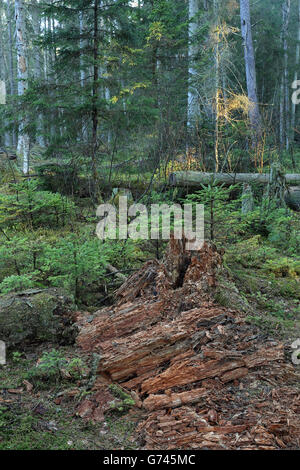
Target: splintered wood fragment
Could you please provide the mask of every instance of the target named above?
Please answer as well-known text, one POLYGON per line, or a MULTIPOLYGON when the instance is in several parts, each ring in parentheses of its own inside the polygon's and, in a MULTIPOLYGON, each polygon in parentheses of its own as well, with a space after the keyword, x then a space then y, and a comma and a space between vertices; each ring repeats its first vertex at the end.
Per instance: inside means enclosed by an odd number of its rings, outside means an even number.
POLYGON ((259 349, 258 351, 251 355, 245 358, 245 363, 247 368, 259 367, 265 365, 266 365, 270 362, 282 360, 284 359, 284 347, 282 343, 277 346, 266 348, 259 349))
POLYGON ((225 383, 239 379, 245 377, 248 373, 248 369, 246 368, 240 368, 224 373, 220 378, 223 383, 225 383))
POLYGON ((154 393, 175 386, 190 384, 206 378, 221 376, 226 372, 235 369, 241 368, 245 366, 245 362, 241 359, 230 361, 225 360, 217 361, 219 360, 206 361, 200 360, 194 359, 196 360, 184 361, 179 364, 176 363, 157 376, 146 380, 142 385, 142 393, 154 393))
POLYGON ((116 295, 119 300, 119 305, 128 301, 132 301, 145 289, 150 285, 152 285, 157 275, 159 267, 159 262, 156 260, 151 260, 146 263, 141 269, 128 278, 124 284, 116 291, 116 295))
POLYGON ((89 324, 84 327, 77 339, 77 343, 84 351, 93 351, 103 342, 111 339, 124 337, 154 322, 160 318, 161 314, 161 310, 163 306, 163 302, 157 302, 155 303, 151 302, 151 305, 145 302, 123 304, 122 307, 116 310, 112 307, 110 311, 106 309, 104 314, 95 316, 97 317, 89 324))
POLYGON ((134 378, 122 383, 122 386, 125 388, 129 389, 129 390, 137 388, 144 380, 149 378, 155 376, 157 372, 157 371, 156 367, 155 369, 151 370, 134 378))
POLYGON ((99 343, 102 357, 99 366, 98 373, 102 373, 109 374, 113 380, 122 381, 127 381, 153 370, 165 362, 185 353, 191 350, 191 345, 193 342, 193 333, 198 331, 198 322, 204 319, 208 321, 220 315, 220 309, 216 307, 208 309, 194 309, 187 312, 183 312, 173 321, 162 322, 145 330, 140 331, 127 337, 117 339, 113 341, 108 340, 99 343))
POLYGON ((169 396, 164 394, 162 395, 151 395, 143 401, 143 405, 146 410, 151 411, 163 408, 173 408, 188 404, 194 404, 200 401, 201 399, 209 394, 208 390, 203 388, 200 388, 189 391, 180 393, 173 393, 169 396))
POLYGON ((226 426, 197 426, 198 433, 199 432, 204 433, 213 432, 219 434, 227 434, 240 433, 244 432, 247 428, 247 426, 245 425, 228 425, 226 426))

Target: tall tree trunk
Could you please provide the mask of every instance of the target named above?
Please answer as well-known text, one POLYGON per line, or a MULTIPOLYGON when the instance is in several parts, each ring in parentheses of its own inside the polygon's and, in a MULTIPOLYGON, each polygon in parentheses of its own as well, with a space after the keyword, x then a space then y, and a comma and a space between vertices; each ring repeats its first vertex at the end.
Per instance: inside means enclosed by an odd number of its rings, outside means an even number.
POLYGON ((219 18, 219 4, 218 0, 214 0, 213 6, 214 10, 215 22, 216 23, 215 28, 215 104, 216 108, 215 113, 215 171, 218 172, 219 170, 219 150, 220 136, 219 127, 220 105, 220 92, 221 94, 220 85, 220 71, 221 59, 220 48, 221 46, 219 18))
MULTIPOLYGON (((84 34, 84 12, 80 11, 79 15, 80 37, 80 80, 82 92, 84 92, 85 87, 86 83, 86 71, 84 61, 84 52, 85 42, 83 38, 84 34)), ((88 128, 84 118, 82 120, 82 137, 85 143, 88 139, 88 128)), ((84 95, 82 98, 82 103, 84 103, 84 95)))
POLYGON ((261 119, 258 102, 257 93, 257 85, 256 76, 255 59, 252 35, 250 9, 249 0, 240 0, 241 31, 244 42, 245 68, 246 70, 247 87, 249 103, 249 117, 253 138, 253 145, 256 146, 261 139, 262 130, 261 125, 261 119))
POLYGON ((189 0, 189 35, 188 58, 189 63, 188 70, 189 75, 188 90, 188 98, 187 121, 187 130, 192 131, 194 127, 197 120, 199 110, 197 97, 194 80, 196 75, 195 60, 195 55, 197 54, 198 48, 195 42, 195 35, 197 31, 198 25, 197 20, 197 16, 199 12, 199 0, 189 0))
POLYGON ((287 35, 289 23, 290 13, 290 7, 291 5, 290 0, 284 0, 282 4, 282 23, 281 38, 283 53, 283 67, 281 83, 280 110, 280 145, 282 150, 285 147, 288 151, 289 145, 289 108, 288 75, 288 52, 287 35))
MULTIPOLYGON (((18 96, 22 97, 26 92, 28 88, 28 74, 27 51, 25 28, 25 17, 24 4, 23 0, 15 0, 16 37, 17 57, 18 85, 18 96)), ((28 121, 27 117, 23 115, 19 126, 18 145, 18 151, 23 157, 23 173, 28 175, 29 169, 30 138, 26 128, 28 125, 28 121)))
MULTIPOLYGON (((33 20, 33 27, 34 33, 36 40, 40 36, 41 28, 41 21, 38 0, 33 0, 33 10, 32 14, 33 20)), ((35 56, 34 59, 34 77, 36 81, 41 81, 43 73, 42 70, 42 59, 39 47, 35 46, 34 51, 35 56)), ((36 138, 37 144, 41 147, 45 147, 45 143, 43 134, 44 130, 43 127, 44 117, 41 112, 38 114, 36 126, 37 132, 36 138)))
MULTIPOLYGON (((295 67, 294 82, 296 83, 298 80, 298 69, 300 61, 300 0, 298 0, 298 19, 297 28, 298 30, 297 35, 296 54, 295 67)), ((296 105, 293 101, 292 105, 291 116, 291 139, 292 143, 294 141, 295 133, 296 111, 296 105)))
MULTIPOLYGON (((0 81, 3 82, 3 86, 5 93, 2 101, 5 102, 6 90, 6 86, 8 73, 6 60, 5 45, 5 39, 3 34, 1 34, 0 37, 0 81)), ((4 132, 4 137, 3 141, 5 147, 10 147, 11 145, 11 136, 6 129, 4 132)), ((0 31, 3 31, 2 14, 2 2, 0 2, 0 31)), ((7 122, 5 119, 4 126, 7 127, 7 122)))
POLYGON ((99 54, 98 47, 99 49, 99 27, 98 23, 99 15, 99 11, 98 4, 99 0, 94 0, 94 20, 93 43, 93 78, 92 101, 92 157, 92 176, 94 187, 94 195, 97 199, 98 185, 97 156, 98 138, 97 140, 98 126, 99 121, 98 116, 98 106, 99 83, 99 66, 98 62, 99 54))
MULTIPOLYGON (((7 0, 7 7, 6 12, 8 29, 9 51, 9 73, 10 91, 11 97, 15 95, 16 88, 15 83, 14 63, 13 56, 13 41, 12 24, 11 17, 12 19, 12 14, 10 0, 7 0)), ((12 143, 14 147, 17 145, 16 127, 16 123, 14 123, 14 125, 12 133, 12 143)))
MULTIPOLYGON (((108 83, 108 79, 110 75, 109 70, 108 64, 103 62, 99 68, 99 79, 106 77, 105 84, 99 92, 101 95, 106 101, 106 107, 109 111, 111 95, 110 88, 108 83)), ((108 147, 109 147, 112 141, 112 127, 110 122, 108 120, 108 128, 105 136, 104 137, 107 143, 108 147)), ((109 27, 109 32, 108 36, 110 41, 112 40, 114 33, 114 29, 118 28, 113 22, 110 28, 109 27)), ((104 20, 101 17, 100 22, 100 28, 104 30, 106 29, 104 20)), ((116 0, 112 0, 113 4, 116 0)), ((121 69, 121 62, 120 64, 120 71, 121 69)))

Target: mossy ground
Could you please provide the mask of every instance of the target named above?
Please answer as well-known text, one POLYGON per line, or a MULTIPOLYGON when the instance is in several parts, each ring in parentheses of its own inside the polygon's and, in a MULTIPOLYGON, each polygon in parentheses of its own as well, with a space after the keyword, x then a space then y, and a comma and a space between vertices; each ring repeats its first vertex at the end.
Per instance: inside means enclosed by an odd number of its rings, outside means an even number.
MULTIPOLYGON (((242 309, 247 316, 248 321, 255 324, 274 336, 278 336, 288 343, 300 337, 300 281, 299 260, 297 256, 288 258, 265 242, 257 249, 248 240, 235 245, 228 249, 224 260, 230 274, 230 281, 236 289, 235 296, 227 296, 227 305, 238 309, 242 304, 242 309)), ((232 289, 228 289, 230 294, 232 289)))
MULTIPOLYGON (((89 421, 85 421, 75 415, 77 403, 87 394, 87 379, 72 381, 62 379, 55 382, 36 382, 32 391, 28 392, 23 382, 28 376, 28 372, 36 363, 43 353, 52 349, 49 345, 25 351, 22 355, 10 353, 5 367, 0 365, 0 450, 123 450, 137 449, 137 444, 132 436, 136 425, 134 414, 126 415, 113 410, 106 415, 105 422, 96 424, 89 421), (68 393, 74 390, 78 391, 74 397, 68 397, 68 393), (19 390, 23 389, 22 393, 11 393, 19 390)), ((68 358, 78 356, 78 352, 69 347, 61 350, 68 358)))

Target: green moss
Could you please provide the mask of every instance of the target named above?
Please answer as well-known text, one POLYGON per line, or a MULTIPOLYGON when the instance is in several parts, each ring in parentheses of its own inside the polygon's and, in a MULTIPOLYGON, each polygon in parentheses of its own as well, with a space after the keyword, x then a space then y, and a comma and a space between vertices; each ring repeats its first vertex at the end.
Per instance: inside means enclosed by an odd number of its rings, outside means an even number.
POLYGON ((112 395, 116 397, 117 398, 110 403, 110 408, 111 410, 115 410, 122 413, 122 412, 126 411, 131 407, 135 405, 135 402, 129 394, 127 393, 120 387, 116 384, 110 384, 109 389, 112 394, 112 395))
POLYGON ((251 324, 252 324, 269 333, 277 333, 282 334, 291 329, 295 327, 295 323, 291 320, 286 320, 278 318, 276 319, 271 317, 261 316, 251 316, 251 315, 246 318, 246 321, 251 324))
POLYGON ((67 318, 63 314, 73 307, 72 299, 59 289, 37 290, 39 289, 25 292, 0 296, 0 338, 5 341, 8 347, 24 346, 26 342, 33 341, 43 342, 46 341, 72 343, 76 336, 76 329, 67 318))
MULTIPOLYGON (((0 396, 11 401, 7 403, 0 403, 0 450, 113 450, 122 449, 126 450, 135 449, 137 446, 132 437, 136 425, 125 416, 121 416, 120 413, 113 413, 107 418, 105 423, 94 424, 74 417, 75 411, 78 404, 88 393, 84 385, 79 388, 79 395, 72 400, 63 401, 59 406, 54 403, 54 399, 63 394, 67 387, 66 383, 49 384, 47 389, 40 390, 37 397, 35 386, 32 394, 23 392, 21 401, 17 395, 6 393, 2 395, 4 389, 24 387, 23 381, 29 369, 33 367, 36 362, 38 355, 29 360, 23 357, 17 362, 13 362, 13 354, 9 353, 7 366, 0 368, 0 396)), ((63 356, 69 356, 75 353, 73 349, 67 347, 62 349, 63 356)), ((44 356, 40 349, 39 356, 44 356)), ((35 355, 31 351, 30 356, 35 355)), ((70 386, 74 388, 74 383, 70 386)))
POLYGON ((218 285, 214 293, 214 298, 217 303, 222 306, 237 310, 240 310, 244 312, 249 312, 250 307, 246 298, 243 293, 239 291, 233 281, 231 281, 227 276, 227 278, 223 275, 218 278, 218 285))

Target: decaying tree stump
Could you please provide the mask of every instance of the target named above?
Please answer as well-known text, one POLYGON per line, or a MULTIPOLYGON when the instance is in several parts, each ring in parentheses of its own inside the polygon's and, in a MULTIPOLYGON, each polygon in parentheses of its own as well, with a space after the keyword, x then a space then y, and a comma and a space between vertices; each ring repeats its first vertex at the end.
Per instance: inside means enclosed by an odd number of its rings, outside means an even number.
POLYGON ((221 307, 214 302, 214 293, 218 285, 218 278, 222 270, 222 256, 214 245, 206 243, 200 252, 187 252, 183 241, 171 240, 164 261, 149 261, 136 273, 131 276, 116 292, 116 304, 98 311, 91 323, 83 314, 77 321, 81 330, 77 340, 78 344, 84 351, 98 354, 97 378, 94 385, 94 395, 80 404, 78 414, 95 421, 104 419, 103 410, 110 408, 103 401, 105 384, 117 383, 131 394, 138 407, 145 411, 144 418, 139 425, 138 432, 144 437, 145 449, 209 448, 218 449, 273 449, 296 446, 300 439, 299 399, 293 386, 297 376, 293 365, 285 362, 283 345, 265 336, 256 328, 246 323, 241 314, 233 309, 221 307))

